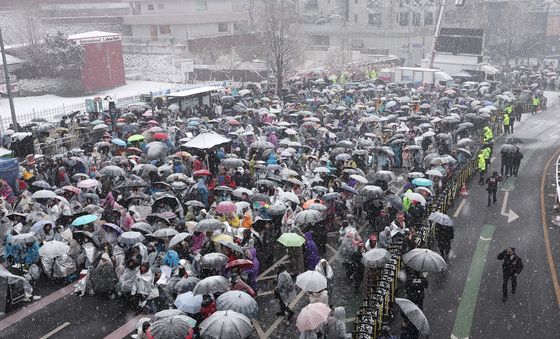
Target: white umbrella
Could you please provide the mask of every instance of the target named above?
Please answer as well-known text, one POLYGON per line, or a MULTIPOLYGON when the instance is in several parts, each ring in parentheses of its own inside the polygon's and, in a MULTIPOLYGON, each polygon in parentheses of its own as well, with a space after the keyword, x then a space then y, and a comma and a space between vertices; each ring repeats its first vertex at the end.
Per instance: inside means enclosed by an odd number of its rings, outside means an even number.
POLYGON ((426 171, 426 175, 438 177, 443 177, 443 174, 437 170, 433 169, 426 171))
POLYGON ((406 265, 420 272, 440 272, 446 269, 447 265, 444 259, 437 253, 426 248, 417 248, 410 251, 403 256, 403 259, 406 265))
POLYGON ((427 337, 430 333, 430 329, 428 321, 423 312, 419 309, 417 305, 407 299, 401 298, 395 298, 395 301, 399 306, 403 312, 421 334, 427 337))
POLYGON ((429 215, 428 220, 430 220, 442 225, 447 226, 453 226, 454 224, 452 219, 447 215, 443 213, 439 212, 434 212, 429 215))
POLYGON ((174 236, 171 239, 169 243, 168 248, 171 248, 175 246, 180 243, 188 237, 190 236, 190 234, 185 232, 180 232, 182 233, 179 233, 174 236))
POLYGON ((39 255, 43 257, 53 258, 56 257, 64 255, 68 251, 70 247, 65 243, 60 241, 53 240, 51 241, 45 242, 39 249, 39 255))
POLYGON ((174 304, 177 308, 183 312, 193 314, 200 312, 201 306, 203 299, 202 295, 194 295, 191 291, 178 295, 175 300, 174 304))
POLYGON ((283 200, 286 201, 286 200, 292 202, 299 205, 300 201, 296 194, 295 194, 291 192, 284 192, 282 195, 283 200))
POLYGON ((200 334, 202 338, 223 339, 232 339, 247 338, 253 331, 253 327, 249 318, 242 314, 234 311, 217 311, 200 324, 200 334))
POLYGON ((203 256, 200 260, 199 263, 199 267, 205 269, 203 268, 212 269, 219 269, 223 267, 227 262, 228 258, 225 254, 221 253, 213 252, 212 253, 208 253, 203 256))
POLYGON ((349 176, 351 177, 350 178, 355 180, 361 183, 366 184, 368 183, 368 180, 364 177, 361 175, 357 174, 353 174, 349 176))
POLYGON ((309 270, 298 275, 296 279, 296 285, 305 291, 312 292, 319 292, 327 288, 327 279, 320 273, 316 271, 309 270))
POLYGON ((51 199, 56 197, 56 195, 53 191, 45 190, 39 190, 32 194, 31 198, 34 199, 51 199))
POLYGON ((198 135, 191 140, 186 143, 180 146, 187 148, 204 149, 205 150, 210 149, 216 146, 230 142, 231 140, 214 132, 205 132, 198 135))
POLYGON ((422 206, 425 206, 427 202, 426 201, 424 197, 421 194, 412 192, 407 192, 403 194, 405 195, 404 196, 410 199, 410 200, 419 202, 422 206))
POLYGON ((307 223, 312 223, 310 224, 316 223, 322 220, 323 216, 321 212, 317 210, 305 210, 299 213, 298 213, 296 217, 295 216, 294 224, 297 226, 307 223))

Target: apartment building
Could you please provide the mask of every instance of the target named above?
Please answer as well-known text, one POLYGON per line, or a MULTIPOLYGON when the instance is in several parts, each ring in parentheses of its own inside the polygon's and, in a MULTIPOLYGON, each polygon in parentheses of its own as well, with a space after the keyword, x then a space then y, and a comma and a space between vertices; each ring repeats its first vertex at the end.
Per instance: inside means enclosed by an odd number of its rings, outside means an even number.
POLYGON ((393 55, 398 57, 407 65, 419 64, 424 56, 429 53, 438 13, 438 5, 435 0, 300 0, 298 9, 302 19, 301 27, 304 37, 306 48, 306 57, 321 63, 341 63, 367 60, 368 56, 375 55, 393 55))

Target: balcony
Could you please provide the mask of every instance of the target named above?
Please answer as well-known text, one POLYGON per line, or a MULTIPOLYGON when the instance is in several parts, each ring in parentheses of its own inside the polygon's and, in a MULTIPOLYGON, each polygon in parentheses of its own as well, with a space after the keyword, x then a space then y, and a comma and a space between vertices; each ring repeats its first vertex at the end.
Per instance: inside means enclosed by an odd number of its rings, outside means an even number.
POLYGON ((182 15, 136 15, 124 17, 124 25, 173 25, 196 24, 228 22, 246 21, 250 20, 248 12, 237 12, 234 14, 230 12, 225 13, 210 13, 204 14, 182 15))

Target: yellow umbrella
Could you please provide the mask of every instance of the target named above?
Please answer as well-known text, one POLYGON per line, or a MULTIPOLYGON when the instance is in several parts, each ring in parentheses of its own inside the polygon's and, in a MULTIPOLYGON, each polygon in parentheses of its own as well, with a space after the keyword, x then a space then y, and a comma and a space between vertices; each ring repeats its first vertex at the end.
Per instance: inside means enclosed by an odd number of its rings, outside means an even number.
POLYGON ((213 236, 212 239, 215 242, 226 241, 233 242, 233 237, 229 235, 221 233, 220 234, 213 236))

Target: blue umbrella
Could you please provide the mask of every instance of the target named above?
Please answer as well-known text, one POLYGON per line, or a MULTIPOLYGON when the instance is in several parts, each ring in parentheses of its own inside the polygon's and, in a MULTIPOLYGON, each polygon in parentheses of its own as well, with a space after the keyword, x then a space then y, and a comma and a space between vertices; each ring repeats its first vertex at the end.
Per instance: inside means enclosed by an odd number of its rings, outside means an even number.
POLYGON ((121 147, 126 147, 127 145, 127 143, 123 140, 118 138, 114 138, 110 141, 114 144, 121 147))
POLYGON ((95 215, 87 214, 89 215, 84 215, 79 217, 75 219, 72 223, 73 226, 80 226, 85 225, 89 223, 91 223, 97 220, 99 218, 95 215))
POLYGON ((413 185, 418 186, 429 187, 433 185, 433 183, 431 180, 424 178, 414 178, 412 182, 413 185))

